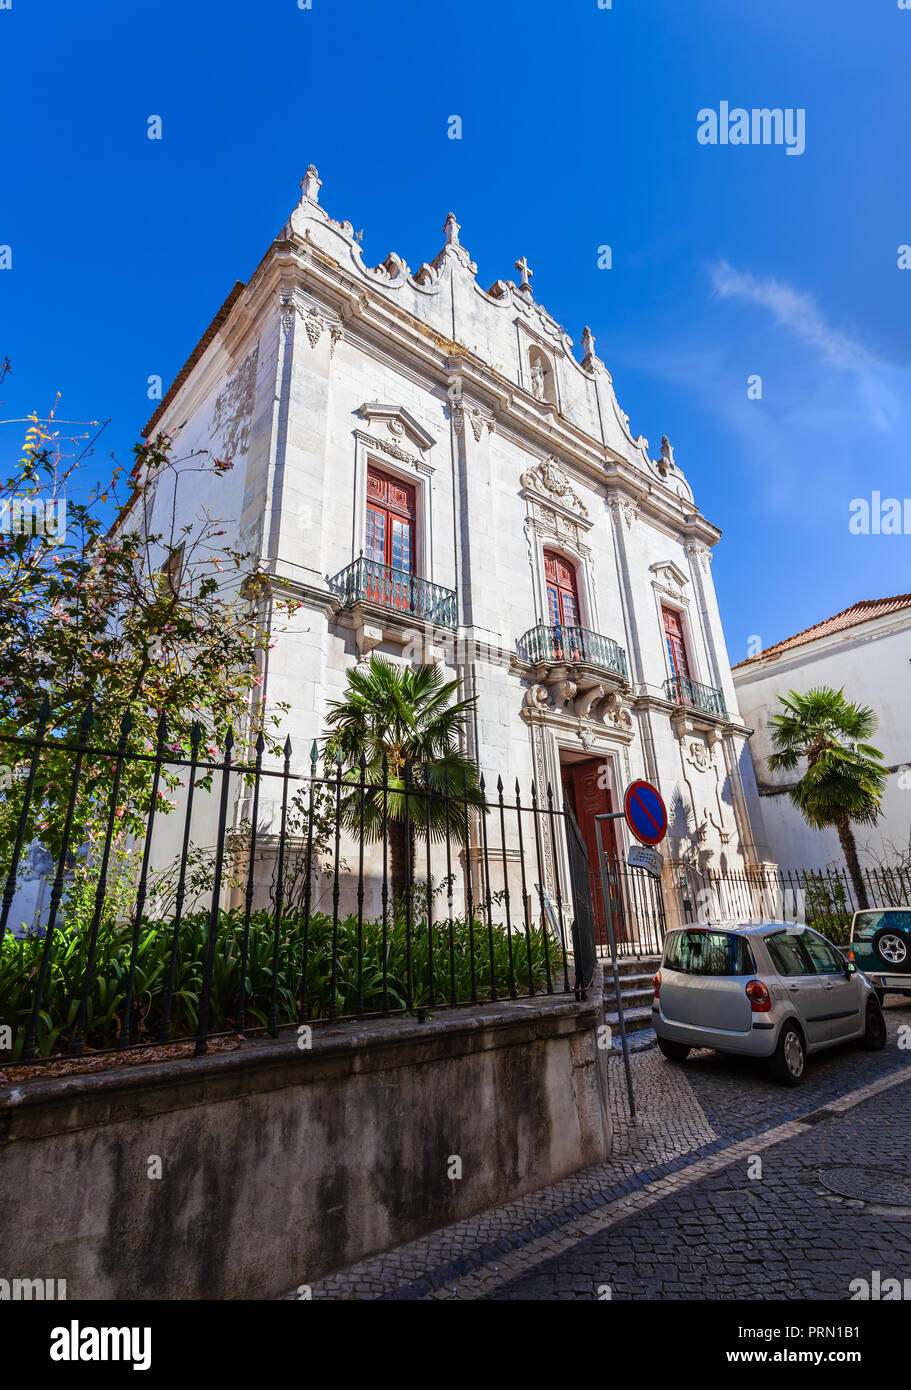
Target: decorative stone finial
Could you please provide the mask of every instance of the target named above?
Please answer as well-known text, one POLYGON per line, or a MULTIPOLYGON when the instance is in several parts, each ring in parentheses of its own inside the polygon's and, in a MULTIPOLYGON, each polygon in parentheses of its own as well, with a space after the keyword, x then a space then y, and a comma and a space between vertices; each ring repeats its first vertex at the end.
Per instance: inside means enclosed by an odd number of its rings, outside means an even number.
POLYGON ((668 436, 664 435, 661 441, 661 461, 666 467, 675 468, 674 452, 672 447, 669 442, 668 436))
POLYGON ((460 225, 457 221, 454 213, 450 211, 447 217, 444 227, 444 232, 447 245, 456 246, 460 245, 459 237, 460 225))
POLYGON ((595 354, 595 339, 589 326, 584 326, 582 336, 582 345, 585 358, 592 358, 595 354))
POLYGON ((307 167, 306 173, 301 183, 301 188, 303 197, 315 203, 319 202, 319 191, 321 186, 321 182, 316 167, 312 164, 307 167))
POLYGON ((530 284, 530 280, 534 273, 530 268, 524 255, 522 258, 514 263, 521 276, 521 284, 519 288, 530 295, 533 293, 530 284))

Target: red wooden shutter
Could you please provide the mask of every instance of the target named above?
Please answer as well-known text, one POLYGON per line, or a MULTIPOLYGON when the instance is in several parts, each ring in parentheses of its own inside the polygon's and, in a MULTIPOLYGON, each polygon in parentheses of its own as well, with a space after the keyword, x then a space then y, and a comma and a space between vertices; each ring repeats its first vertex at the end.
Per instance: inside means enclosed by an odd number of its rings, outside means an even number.
POLYGON ((549 626, 579 627, 579 608, 576 573, 572 565, 561 556, 553 552, 544 551, 545 576, 548 598, 549 626))
POLYGON ((416 501, 415 487, 399 479, 383 473, 371 465, 368 469, 365 541, 365 554, 367 558, 407 573, 414 573, 416 501))
POLYGON ((662 607, 662 612, 665 635, 671 670, 674 677, 684 677, 688 678, 690 674, 684 641, 681 615, 677 611, 662 607))

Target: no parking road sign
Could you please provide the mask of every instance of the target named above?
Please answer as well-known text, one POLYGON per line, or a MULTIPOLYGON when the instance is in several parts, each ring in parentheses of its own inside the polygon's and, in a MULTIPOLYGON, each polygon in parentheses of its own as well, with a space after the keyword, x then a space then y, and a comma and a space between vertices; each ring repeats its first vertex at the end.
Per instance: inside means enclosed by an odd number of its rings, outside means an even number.
POLYGON ((663 839, 667 830, 667 812, 662 797, 654 786, 643 780, 636 780, 626 790, 624 814, 631 833, 644 844, 651 846, 655 845, 663 839))

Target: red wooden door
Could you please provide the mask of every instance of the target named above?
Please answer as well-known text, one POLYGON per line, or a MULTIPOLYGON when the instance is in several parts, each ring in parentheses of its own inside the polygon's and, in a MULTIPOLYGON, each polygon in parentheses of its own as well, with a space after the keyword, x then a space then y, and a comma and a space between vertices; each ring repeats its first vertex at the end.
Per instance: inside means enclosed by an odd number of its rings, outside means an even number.
POLYGON ((368 466, 365 541, 365 557, 387 570, 368 567, 366 598, 387 607, 411 609, 410 578, 414 570, 416 504, 414 487, 373 467, 368 466))
POLYGON ((578 657, 582 655, 578 630, 580 625, 576 571, 564 558, 553 552, 544 550, 544 559, 548 609, 548 623, 551 628, 560 630, 553 635, 555 654, 558 658, 563 656, 578 657))
POLYGON ((674 610, 662 607, 665 636, 672 675, 676 678, 688 678, 690 674, 684 641, 681 615, 674 610))
MULTIPOLYGON (((588 856, 592 896, 599 939, 606 943, 604 908, 597 845, 596 816, 610 813, 613 809, 610 789, 603 785, 603 763, 598 758, 577 763, 565 764, 562 769, 562 782, 565 803, 570 807, 579 826, 588 856)), ((617 845, 614 821, 600 822, 602 847, 610 862, 617 861, 617 845)))

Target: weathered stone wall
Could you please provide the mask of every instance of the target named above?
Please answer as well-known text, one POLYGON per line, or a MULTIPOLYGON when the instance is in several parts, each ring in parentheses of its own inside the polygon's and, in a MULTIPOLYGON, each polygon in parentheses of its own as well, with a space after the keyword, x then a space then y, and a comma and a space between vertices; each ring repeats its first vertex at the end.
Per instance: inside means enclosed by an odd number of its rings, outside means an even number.
POLYGON ((398 1020, 314 1030, 311 1050, 299 1050, 296 1036, 249 1044, 242 1051, 20 1084, 0 1090, 0 1145, 4 1193, 3 1274, 66 1278, 68 1298, 267 1298, 315 1280, 333 1269, 554 1181, 607 1155, 610 1144, 606 1057, 597 1044, 602 1014, 599 980, 585 1003, 567 997, 524 1001, 438 1015, 426 1023, 398 1020), (453 1155, 461 1159, 462 1178, 449 1177, 453 1155), (161 1178, 149 1177, 152 1156, 161 1159, 161 1178))

